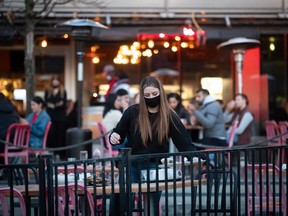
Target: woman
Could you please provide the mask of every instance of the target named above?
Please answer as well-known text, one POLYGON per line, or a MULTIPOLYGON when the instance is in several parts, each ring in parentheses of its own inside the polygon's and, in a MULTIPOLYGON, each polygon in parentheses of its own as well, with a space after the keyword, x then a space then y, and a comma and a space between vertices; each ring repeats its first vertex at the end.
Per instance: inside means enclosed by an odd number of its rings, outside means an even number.
POLYGON ((112 129, 116 127, 117 124, 123 115, 121 111, 122 107, 122 100, 121 96, 114 94, 109 94, 105 102, 105 105, 103 113, 103 118, 102 122, 105 127, 107 131, 111 131, 112 129))
POLYGON ((43 110, 44 106, 44 102, 42 98, 38 96, 35 96, 31 101, 31 105, 32 113, 29 114, 26 119, 28 123, 29 123, 31 127, 30 138, 30 147, 35 148, 41 148, 43 144, 43 140, 47 124, 51 120, 49 116, 45 110, 43 110))
MULTIPOLYGON (((251 140, 252 132, 252 125, 254 118, 252 113, 248 110, 248 106, 249 102, 248 97, 244 94, 237 94, 235 97, 235 101, 230 101, 227 105, 226 111, 224 113, 225 122, 228 123, 230 122, 232 124, 236 120, 240 121, 239 122, 238 126, 235 132, 234 140, 234 144, 242 145, 243 144, 249 144, 251 140)), ((227 138, 229 135, 231 130, 231 126, 230 126, 227 131, 227 138)))
POLYGON ((159 80, 153 77, 147 76, 142 80, 140 88, 140 102, 127 108, 118 124, 111 134, 109 140, 112 145, 117 145, 123 142, 127 135, 128 141, 126 146, 132 148, 132 155, 142 154, 161 153, 168 152, 169 149, 168 142, 169 137, 171 137, 179 151, 183 151, 196 150, 192 144, 192 141, 188 133, 177 114, 170 107, 167 101, 163 87, 159 80))
POLYGON ((173 110, 177 113, 181 120, 184 125, 191 125, 190 119, 190 115, 189 113, 184 107, 182 103, 182 100, 179 94, 175 93, 169 93, 167 96, 168 101, 173 110))
MULTIPOLYGON (((165 153, 169 152, 169 138, 171 137, 175 145, 179 151, 191 151, 196 150, 188 133, 177 114, 170 108, 162 85, 159 80, 153 77, 147 76, 142 81, 140 85, 140 97, 139 104, 135 104, 127 108, 119 122, 110 135, 109 140, 112 145, 117 145, 124 142, 126 135, 128 139, 126 146, 132 148, 131 154, 134 155, 158 153, 165 153)), ((138 182, 141 170, 148 168, 143 165, 140 169, 132 164, 131 169, 131 178, 132 182, 138 182)), ((154 209, 157 210, 161 194, 161 193, 154 193, 154 209)), ((151 169, 154 164, 150 163, 151 169)))
MULTIPOLYGON (((52 126, 49 132, 48 140, 47 145, 50 147, 61 147, 65 145, 66 119, 66 102, 67 104, 66 92, 58 77, 54 76, 51 81, 50 87, 45 91, 45 102, 47 106, 47 112, 50 117, 52 122, 52 126)), ((61 153, 61 158, 65 160, 65 153, 66 152, 62 151, 58 153, 56 151, 56 155, 57 154, 61 153)))

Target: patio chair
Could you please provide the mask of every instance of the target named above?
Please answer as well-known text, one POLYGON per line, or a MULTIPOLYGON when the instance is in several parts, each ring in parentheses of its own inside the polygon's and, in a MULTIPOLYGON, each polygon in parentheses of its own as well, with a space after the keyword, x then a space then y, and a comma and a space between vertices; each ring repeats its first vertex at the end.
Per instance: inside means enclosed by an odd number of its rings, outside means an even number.
MULTIPOLYGON (((67 185, 59 185, 57 188, 58 209, 61 216, 66 216, 68 211, 68 216, 77 215, 85 215, 82 211, 85 211, 83 204, 81 207, 80 202, 80 197, 84 197, 82 195, 80 196, 81 193, 85 195, 87 198, 89 209, 89 215, 95 215, 94 212, 94 206, 93 197, 91 193, 87 190, 86 191, 84 185, 80 184, 69 184, 67 185), (76 188, 79 193, 80 194, 76 193, 75 194, 76 188)), ((102 199, 98 199, 96 200, 98 208, 99 209, 101 209, 102 205, 102 199)), ((86 199, 83 201, 86 202, 86 199)))
MULTIPOLYGON (((4 188, 0 188, 0 205, 2 208, 2 214, 0 210, 1 215, 6 216, 12 215, 11 211, 13 206, 11 202, 10 195, 11 190, 10 187, 6 187, 4 188)), ((22 216, 26 216, 26 207, 25 202, 23 196, 17 189, 13 188, 13 197, 16 198, 18 198, 20 205, 21 214, 22 216)), ((13 216, 15 214, 15 210, 14 208, 14 212, 13 216)), ((14 199, 13 200, 13 205, 14 203, 14 199)), ((14 207, 15 209, 15 206, 14 207)))
POLYGON ((6 138, 6 142, 8 143, 10 142, 14 145, 5 145, 4 152, 0 153, 0 157, 4 157, 4 162, 5 164, 9 164, 9 158, 14 157, 21 157, 23 158, 25 163, 27 164, 29 163, 28 152, 29 143, 30 133, 30 124, 25 124, 15 123, 10 125, 7 131, 6 138))
POLYGON ((104 158, 105 157, 114 157, 118 155, 119 153, 119 151, 117 150, 112 150, 112 147, 109 141, 109 134, 107 134, 107 131, 104 125, 100 122, 99 123, 98 121, 97 126, 99 133, 102 137, 101 136, 100 141, 102 148, 104 158))
MULTIPOLYGON (((4 174, 6 181, 5 183, 11 187, 17 185, 24 185, 26 186, 30 184, 39 184, 39 180, 38 171, 35 167, 25 165, 25 167, 21 165, 17 165, 15 166, 5 166, 1 167, 1 169, 4 174)), ((34 209, 34 215, 38 215, 39 205, 39 199, 34 197, 30 200, 30 207, 34 209)), ((15 207, 19 207, 19 202, 15 203, 15 207)))
MULTIPOLYGON (((281 139, 279 138, 275 138, 274 140, 273 138, 279 135, 279 130, 277 122, 273 120, 268 120, 266 121, 265 121, 266 139, 271 141, 266 142, 268 146, 277 146, 281 145, 281 139)), ((271 154, 272 150, 269 150, 268 153, 268 159, 270 163, 271 161, 271 154)), ((280 160, 278 156, 278 159, 277 164, 279 165, 280 160)), ((277 153, 279 156, 280 154, 280 148, 277 153)), ((274 151, 273 154, 274 156, 274 151)))
POLYGON ((284 177, 280 178, 280 169, 276 166, 271 165, 273 164, 247 164, 247 172, 243 166, 243 172, 246 180, 251 179, 252 184, 247 184, 246 193, 247 207, 248 215, 255 215, 256 213, 260 213, 260 215, 267 213, 268 216, 269 212, 275 216, 276 212, 283 213, 283 216, 286 216, 287 210, 286 212, 287 207, 286 198, 285 188, 283 178, 284 177))
MULTIPOLYGON (((288 140, 288 121, 279 121, 278 123, 279 129, 279 133, 284 135, 281 136, 281 143, 284 147, 287 144, 288 140)), ((281 156, 281 164, 286 163, 288 162, 286 160, 285 162, 286 155, 287 157, 287 152, 285 152, 285 148, 283 148, 281 154, 282 158, 281 156)), ((280 164, 280 160, 279 162, 278 164, 280 164)))

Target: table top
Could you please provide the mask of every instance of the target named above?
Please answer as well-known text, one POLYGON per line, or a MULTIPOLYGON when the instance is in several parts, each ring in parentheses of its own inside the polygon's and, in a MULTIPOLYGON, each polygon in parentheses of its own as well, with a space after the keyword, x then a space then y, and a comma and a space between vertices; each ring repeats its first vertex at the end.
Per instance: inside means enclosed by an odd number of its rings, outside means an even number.
MULTIPOLYGON (((177 188, 182 188, 189 187, 192 185, 192 181, 189 179, 187 179, 183 181, 182 180, 172 181, 167 181, 144 183, 140 184, 136 183, 131 184, 131 191, 132 193, 136 193, 141 191, 143 193, 159 191, 172 189, 177 188)), ((120 188, 119 184, 115 184, 113 188, 111 185, 99 187, 95 187, 91 186, 87 186, 88 191, 92 193, 93 194, 95 190, 97 195, 102 195, 103 193, 107 194, 116 193, 120 193, 120 188)), ((28 187, 28 196, 34 197, 39 196, 39 185, 37 184, 29 184, 28 187)), ((20 191, 23 196, 27 196, 26 192, 25 185, 15 185, 13 187, 20 191)), ((193 180, 193 185, 195 186, 199 186, 199 180, 193 180)), ((202 185, 206 183, 206 179, 202 179, 201 181, 202 185)))

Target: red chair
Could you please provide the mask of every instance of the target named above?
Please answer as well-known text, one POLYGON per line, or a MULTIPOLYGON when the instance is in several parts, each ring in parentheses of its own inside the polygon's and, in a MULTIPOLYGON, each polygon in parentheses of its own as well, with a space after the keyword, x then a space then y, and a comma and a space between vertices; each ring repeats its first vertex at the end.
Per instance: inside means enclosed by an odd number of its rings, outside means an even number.
MULTIPOLYGON (((286 143, 288 140, 288 121, 279 121, 278 125, 279 127, 279 133, 281 134, 285 134, 281 136, 281 143, 282 145, 286 145, 286 143)), ((281 156, 282 154, 281 162, 284 163, 285 163, 286 153, 284 148, 283 147, 282 152, 281 156)))
MULTIPOLYGON (((279 130, 277 122, 273 120, 268 120, 266 121, 265 122, 266 137, 268 141, 269 140, 267 143, 268 146, 274 146, 281 145, 281 139, 279 138, 274 139, 274 140, 270 140, 277 136, 279 135, 279 130)), ((271 151, 268 151, 268 159, 270 162, 271 158, 271 151)), ((279 156, 278 159, 277 164, 279 165, 280 160, 279 156)), ((278 152, 278 155, 280 155, 280 149, 278 152)))
MULTIPOLYGON (((74 185, 76 184, 68 184, 67 187, 64 185, 59 185, 57 188, 58 194, 57 192, 58 200, 58 207, 59 213, 61 216, 65 216, 65 207, 68 206, 68 214, 69 216, 76 215, 81 215, 80 210, 79 196, 75 193, 75 189, 76 189, 82 193, 86 192, 87 196, 87 200, 89 205, 90 213, 90 215, 94 215, 94 206, 93 197, 91 193, 87 190, 85 192, 85 188, 84 185, 80 184, 74 185), (68 202, 66 206, 66 195, 70 196, 69 197, 69 204, 68 202), (77 210, 78 208, 78 212, 74 212, 77 210)), ((102 203, 102 199, 98 199, 96 200, 98 208, 101 209, 102 203)))
POLYGON ((114 157, 118 155, 120 151, 112 150, 112 147, 109 141, 109 134, 107 134, 107 131, 104 125, 100 122, 99 123, 98 121, 97 126, 99 133, 102 137, 100 138, 100 142, 102 147, 103 155, 103 157, 114 157))
POLYGON ((31 125, 27 124, 13 123, 15 124, 10 125, 7 131, 6 138, 6 142, 8 143, 12 142, 13 145, 8 145, 6 144, 4 149, 4 153, 0 153, 0 157, 4 157, 4 162, 5 164, 9 164, 9 158, 12 157, 21 157, 24 159, 25 163, 29 163, 28 152, 29 143, 30 135, 30 126, 31 125))
MULTIPOLYGON (((283 175, 280 179, 280 170, 278 167, 271 164, 265 165, 267 164, 255 164, 254 166, 251 164, 247 164, 247 178, 252 179, 252 185, 248 184, 246 190, 246 199, 248 200, 248 204, 247 208, 249 215, 254 215, 258 212, 266 212, 268 216, 269 214, 267 213, 276 211, 280 213, 282 212, 284 216, 286 216, 286 210, 287 206, 285 188, 283 180, 283 175), (277 185, 277 187, 273 186, 277 185)), ((246 176, 245 168, 243 166, 243 172, 246 176)))
MULTIPOLYGON (((8 187, 4 187, 6 188, 0 188, 0 204, 2 208, 2 213, 1 215, 5 216, 9 216, 11 211, 11 209, 10 208, 10 212, 9 213, 9 209, 8 205, 11 208, 10 197, 9 199, 10 193, 10 188, 8 187)), ((22 195, 17 189, 13 188, 13 194, 14 198, 18 198, 21 210, 21 214, 22 216, 26 216, 26 207, 24 199, 22 195)))
MULTIPOLYGON (((237 120, 233 122, 231 130, 229 135, 228 142, 228 148, 232 148, 234 143, 235 132, 238 126, 239 120, 238 122, 237 120)), ((228 166, 230 169, 230 162, 231 158, 230 154, 232 153, 228 152, 227 154, 228 166)))
MULTIPOLYGON (((53 122, 49 121, 46 126, 46 127, 44 135, 42 149, 46 149, 47 144, 47 140, 48 136, 52 123, 53 122)), ((37 150, 31 149, 30 148, 29 153, 42 154, 46 152, 45 150, 37 150)))

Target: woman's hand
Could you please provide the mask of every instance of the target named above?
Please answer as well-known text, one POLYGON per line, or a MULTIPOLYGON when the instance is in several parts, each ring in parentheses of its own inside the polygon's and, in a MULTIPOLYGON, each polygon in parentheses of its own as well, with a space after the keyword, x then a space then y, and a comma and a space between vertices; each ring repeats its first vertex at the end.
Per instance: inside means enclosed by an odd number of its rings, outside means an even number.
POLYGON ((115 132, 113 132, 110 136, 110 140, 109 140, 112 145, 115 145, 120 143, 120 140, 121 138, 119 134, 115 132))

